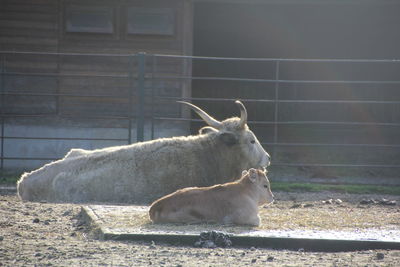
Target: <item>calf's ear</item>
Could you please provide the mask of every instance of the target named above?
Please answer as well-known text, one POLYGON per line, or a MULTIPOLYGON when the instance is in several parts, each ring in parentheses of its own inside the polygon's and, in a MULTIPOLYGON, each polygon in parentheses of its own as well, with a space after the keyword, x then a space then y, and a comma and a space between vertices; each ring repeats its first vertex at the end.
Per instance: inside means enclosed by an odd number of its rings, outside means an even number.
POLYGON ((247 170, 243 170, 242 173, 242 177, 248 174, 248 171, 247 170))
POLYGON ((222 132, 219 137, 223 143, 224 143, 229 146, 230 146, 234 145, 238 143, 238 139, 236 135, 234 133, 230 132, 222 132))
POLYGON ((252 168, 249 170, 249 178, 251 182, 255 183, 257 180, 257 170, 252 168))

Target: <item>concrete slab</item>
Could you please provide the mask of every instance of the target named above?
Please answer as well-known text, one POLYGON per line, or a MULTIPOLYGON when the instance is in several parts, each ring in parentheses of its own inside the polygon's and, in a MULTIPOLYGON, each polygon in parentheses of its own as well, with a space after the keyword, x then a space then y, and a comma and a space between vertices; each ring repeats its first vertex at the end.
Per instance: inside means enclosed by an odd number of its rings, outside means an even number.
POLYGON ((375 229, 367 229, 351 231, 284 230, 261 230, 252 227, 232 226, 227 226, 216 224, 152 224, 148 217, 148 206, 120 206, 98 205, 82 206, 82 213, 86 219, 99 229, 98 234, 98 238, 105 240, 134 240, 162 242, 177 244, 193 245, 199 238, 200 232, 214 230, 224 232, 230 234, 233 246, 264 247, 283 249, 302 249, 312 251, 347 251, 371 249, 400 249, 400 229, 389 230, 375 229))

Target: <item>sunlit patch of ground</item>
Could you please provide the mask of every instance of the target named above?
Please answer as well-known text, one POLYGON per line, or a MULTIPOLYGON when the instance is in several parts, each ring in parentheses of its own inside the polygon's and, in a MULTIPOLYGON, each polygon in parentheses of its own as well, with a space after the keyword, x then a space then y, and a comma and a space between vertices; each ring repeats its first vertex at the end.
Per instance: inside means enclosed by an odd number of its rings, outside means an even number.
POLYGON ((301 199, 293 200, 288 199, 279 200, 272 205, 264 207, 260 207, 260 215, 262 222, 259 227, 224 225, 208 223, 200 224, 153 224, 148 217, 147 207, 141 207, 137 208, 130 206, 122 206, 118 209, 110 209, 108 213, 105 207, 106 215, 103 219, 107 225, 114 228, 132 228, 139 229, 144 232, 158 231, 171 232, 179 231, 189 233, 201 231, 217 230, 235 233, 239 233, 246 232, 250 230, 311 230, 350 231, 368 229, 395 230, 400 230, 400 208, 399 204, 393 206, 373 205, 361 205, 358 200, 351 199, 342 201, 341 203, 325 204, 319 199, 314 199, 311 201, 306 201, 301 199), (132 209, 137 209, 133 213, 132 209))

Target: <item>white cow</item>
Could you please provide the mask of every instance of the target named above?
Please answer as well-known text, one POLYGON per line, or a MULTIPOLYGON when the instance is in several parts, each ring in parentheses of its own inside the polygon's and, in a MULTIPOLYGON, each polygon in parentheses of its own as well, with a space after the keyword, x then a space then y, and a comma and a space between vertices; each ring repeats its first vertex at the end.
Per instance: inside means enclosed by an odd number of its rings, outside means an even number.
POLYGON ((227 224, 237 224, 259 226, 260 222, 260 218, 258 214, 258 206, 273 202, 273 195, 271 191, 270 184, 265 171, 255 169, 251 168, 248 172, 244 171, 242 176, 238 181, 206 187, 192 187, 179 190, 156 201, 151 206, 149 212, 150 219, 156 223, 188 223, 215 222, 227 224))
POLYGON ((205 186, 230 181, 239 176, 242 170, 252 168, 262 168, 270 165, 270 157, 247 126, 247 112, 241 101, 235 101, 241 111, 241 118, 235 117, 220 121, 216 120, 199 108, 187 102, 182 102, 191 108, 209 125, 201 129, 199 135, 159 139, 130 145, 112 147, 90 151, 81 149, 73 149, 62 159, 49 163, 38 169, 28 173, 24 173, 17 184, 18 192, 21 199, 27 201, 74 202, 149 203, 162 196, 170 193, 180 188, 192 186, 205 186))

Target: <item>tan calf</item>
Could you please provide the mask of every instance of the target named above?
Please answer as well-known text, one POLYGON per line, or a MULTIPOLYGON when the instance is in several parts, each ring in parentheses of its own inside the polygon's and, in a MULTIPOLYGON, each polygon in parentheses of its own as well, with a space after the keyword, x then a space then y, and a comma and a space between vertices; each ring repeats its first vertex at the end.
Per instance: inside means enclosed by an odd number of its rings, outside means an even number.
POLYGON ((258 206, 273 202, 273 195, 270 188, 270 184, 265 171, 253 169, 252 168, 248 171, 243 171, 241 178, 233 182, 206 187, 194 187, 182 189, 156 200, 151 206, 149 211, 150 219, 155 223, 187 223, 214 222, 226 224, 235 224, 260 226, 260 218, 258 214, 258 206))

